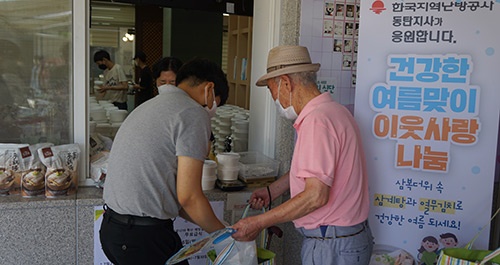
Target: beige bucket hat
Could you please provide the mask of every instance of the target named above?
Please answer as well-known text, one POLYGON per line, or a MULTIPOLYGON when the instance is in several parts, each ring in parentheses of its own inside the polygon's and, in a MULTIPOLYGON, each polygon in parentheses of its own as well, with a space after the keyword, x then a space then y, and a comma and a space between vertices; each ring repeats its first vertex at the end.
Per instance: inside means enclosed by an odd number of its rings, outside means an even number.
POLYGON ((318 63, 313 64, 312 62, 307 48, 303 46, 277 46, 269 51, 267 63, 267 73, 258 79, 256 83, 257 86, 266 86, 268 79, 282 75, 301 72, 316 72, 320 69, 320 64, 318 63))

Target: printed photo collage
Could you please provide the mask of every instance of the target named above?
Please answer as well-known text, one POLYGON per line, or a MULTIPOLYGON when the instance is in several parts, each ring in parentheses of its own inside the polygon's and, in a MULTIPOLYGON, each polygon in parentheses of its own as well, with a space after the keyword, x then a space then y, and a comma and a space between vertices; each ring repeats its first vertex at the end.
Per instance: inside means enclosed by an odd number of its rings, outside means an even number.
MULTIPOLYGON (((323 29, 323 38, 333 38, 333 45, 332 49, 334 53, 342 53, 342 70, 350 70, 355 73, 357 62, 357 55, 360 7, 360 0, 327 0, 324 4, 323 29)), ((355 80, 354 75, 352 80, 355 80)))

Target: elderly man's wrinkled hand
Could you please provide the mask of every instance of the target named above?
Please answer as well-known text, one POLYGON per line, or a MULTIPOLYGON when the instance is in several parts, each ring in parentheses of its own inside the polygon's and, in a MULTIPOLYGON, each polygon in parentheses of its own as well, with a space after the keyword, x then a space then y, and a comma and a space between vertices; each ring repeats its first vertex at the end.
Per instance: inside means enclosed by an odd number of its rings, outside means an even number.
POLYGON ((256 189, 252 194, 249 200, 249 204, 250 204, 252 209, 260 210, 264 207, 268 207, 266 206, 270 204, 270 199, 266 188, 256 189))
POLYGON ((239 241, 252 241, 256 239, 259 235, 264 227, 259 227, 258 216, 253 216, 251 217, 245 218, 240 220, 234 225, 231 227, 237 231, 231 236, 236 240, 239 241))

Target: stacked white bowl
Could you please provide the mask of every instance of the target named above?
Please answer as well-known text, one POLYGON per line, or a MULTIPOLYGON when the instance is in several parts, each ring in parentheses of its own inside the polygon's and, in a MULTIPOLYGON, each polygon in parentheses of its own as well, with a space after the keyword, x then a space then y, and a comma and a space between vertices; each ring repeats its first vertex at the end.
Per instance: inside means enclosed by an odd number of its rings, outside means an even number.
POLYGON ((88 126, 90 126, 89 131, 99 133, 105 136, 113 138, 124 120, 127 117, 128 113, 126 110, 120 110, 112 103, 106 100, 101 100, 97 101, 94 97, 90 97, 89 101, 90 111, 90 119, 92 123, 88 126))
POLYGON ((106 111, 103 107, 99 106, 91 106, 90 112, 90 116, 91 120, 96 122, 97 123, 104 123, 108 122, 107 116, 106 115, 106 111))
POLYGON ((212 125, 212 132, 215 138, 215 153, 221 153, 225 151, 225 145, 226 137, 230 136, 231 132, 230 131, 231 123, 230 125, 232 112, 231 111, 232 107, 228 106, 229 105, 224 105, 217 109, 216 116, 212 120, 211 127, 212 125))
POLYGON ((238 176, 239 168, 239 162, 240 156, 238 153, 230 152, 226 152, 224 153, 220 153, 216 155, 218 163, 217 170, 217 175, 219 180, 224 181, 228 181, 237 180, 238 176))
POLYGON ((241 112, 239 114, 235 114, 232 119, 231 133, 232 137, 232 151, 237 152, 244 152, 248 151, 248 141, 249 121, 248 117, 245 113, 241 112))
POLYGON ((114 138, 118 130, 122 123, 128 115, 128 111, 127 110, 115 109, 111 109, 113 110, 109 110, 109 120, 111 124, 110 133, 110 138, 114 138))
POLYGON ((118 110, 119 108, 113 105, 109 106, 111 105, 107 105, 103 108, 106 110, 106 114, 109 120, 110 116, 110 111, 114 110, 118 110))
POLYGON ((109 119, 111 123, 120 123, 124 121, 128 114, 128 112, 127 110, 113 109, 109 111, 109 119))
POLYGON ((238 152, 248 151, 248 127, 249 111, 238 106, 226 104, 227 105, 222 106, 217 109, 216 116, 212 120, 212 131, 216 140, 215 145, 215 153, 218 154, 226 151, 229 147, 231 151, 238 152), (231 136, 231 146, 226 146, 226 140, 228 136, 231 136), (234 137, 236 137, 236 143, 234 138, 234 137))
POLYGON ((211 190, 215 187, 215 183, 217 179, 216 171, 217 167, 217 163, 215 161, 211 160, 205 160, 204 163, 203 167, 202 182, 202 189, 205 190, 211 190))

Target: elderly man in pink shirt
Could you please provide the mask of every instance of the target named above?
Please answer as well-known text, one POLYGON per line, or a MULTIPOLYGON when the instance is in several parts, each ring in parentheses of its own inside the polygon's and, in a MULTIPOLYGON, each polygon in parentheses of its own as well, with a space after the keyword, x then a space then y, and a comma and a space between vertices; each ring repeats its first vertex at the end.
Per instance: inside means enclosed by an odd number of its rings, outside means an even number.
POLYGON ((373 245, 373 238, 367 220, 369 209, 368 179, 365 164, 365 159, 359 129, 351 113, 342 105, 334 101, 328 93, 321 93, 316 86, 316 73, 321 65, 312 63, 307 48, 300 46, 279 46, 272 49, 268 54, 267 73, 257 81, 257 87, 267 85, 281 115, 290 120, 295 120, 293 125, 297 135, 290 171, 266 188, 259 189, 253 192, 250 199, 253 208, 261 208, 270 204, 273 198, 277 198, 287 190, 291 191, 291 199, 263 214, 242 219, 232 227, 238 231, 232 236, 237 240, 245 241, 254 240, 259 234, 261 230, 279 223, 293 221, 296 228, 304 237, 301 254, 302 264, 343 265, 369 264, 373 245))

